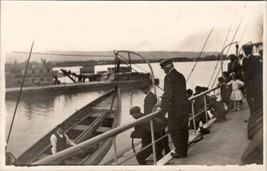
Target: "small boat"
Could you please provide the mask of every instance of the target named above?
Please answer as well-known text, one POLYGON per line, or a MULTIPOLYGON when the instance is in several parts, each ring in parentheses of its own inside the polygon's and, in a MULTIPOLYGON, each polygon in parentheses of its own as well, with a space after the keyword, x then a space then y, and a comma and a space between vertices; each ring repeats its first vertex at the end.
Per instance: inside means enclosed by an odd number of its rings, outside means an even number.
MULTIPOLYGON (((72 141, 78 144, 91 138, 101 134, 118 126, 120 123, 121 116, 120 111, 121 107, 120 96, 120 88, 115 88, 85 106, 76 112, 60 124, 65 124, 65 132, 72 141)), ((72 156, 58 164, 77 165, 88 165, 95 164, 99 163, 111 147, 112 143, 112 138, 108 138, 83 151, 76 156, 72 156)), ((51 149, 50 136, 56 132, 56 128, 54 128, 42 138, 17 158, 17 163, 20 165, 30 165, 34 162, 44 158, 51 155, 51 149)))

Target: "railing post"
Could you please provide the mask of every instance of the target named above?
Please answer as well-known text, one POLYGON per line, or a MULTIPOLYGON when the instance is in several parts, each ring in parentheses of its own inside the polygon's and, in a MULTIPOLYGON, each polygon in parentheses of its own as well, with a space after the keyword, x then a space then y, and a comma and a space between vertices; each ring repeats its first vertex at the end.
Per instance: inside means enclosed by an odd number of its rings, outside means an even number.
POLYGON ((204 95, 204 107, 205 111, 206 123, 208 122, 208 118, 207 107, 207 102, 206 95, 204 95))
POLYGON ((154 130, 153 123, 153 119, 151 119, 150 122, 151 136, 151 141, 152 139, 151 143, 152 142, 153 156, 154 165, 156 165, 157 160, 156 159, 156 152, 155 143, 154 130))
POLYGON ((194 102, 193 101, 191 102, 192 114, 193 123, 194 129, 195 134, 196 133, 196 129, 195 116, 194 106, 194 102))
POLYGON ((114 148, 114 152, 115 156, 114 154, 114 160, 117 165, 118 163, 117 152, 116 141, 116 137, 112 137, 112 140, 114 148))

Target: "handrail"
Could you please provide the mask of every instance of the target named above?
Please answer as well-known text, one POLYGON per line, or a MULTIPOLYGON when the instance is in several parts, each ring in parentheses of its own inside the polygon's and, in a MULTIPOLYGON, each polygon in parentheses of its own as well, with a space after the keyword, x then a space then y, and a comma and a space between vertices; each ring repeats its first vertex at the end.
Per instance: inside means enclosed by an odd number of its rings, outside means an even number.
MULTIPOLYGON (((85 150, 89 148, 96 143, 101 141, 106 138, 113 137, 129 129, 149 121, 154 118, 161 114, 164 114, 160 111, 155 111, 157 112, 151 112, 153 113, 147 115, 132 122, 113 129, 97 136, 85 141, 81 143, 59 152, 52 155, 44 158, 31 164, 32 165, 51 165, 56 164, 68 158, 76 155, 85 150)), ((199 97, 203 96, 221 87, 217 87, 210 90, 208 90, 190 98, 188 99, 192 102, 195 99, 199 97)))
POLYGON ((67 149, 59 152, 47 157, 33 163, 31 164, 35 165, 50 164, 55 164, 72 156, 74 156, 80 153, 80 151, 86 150, 87 149, 92 145, 104 139, 114 136, 127 130, 131 128, 146 122, 160 114, 163 112, 157 111, 136 120, 136 121, 133 122, 128 124, 124 124, 124 125, 113 129, 97 136, 78 144, 67 149))
POLYGON ((207 94, 221 87, 222 86, 218 86, 216 87, 211 89, 198 94, 189 98, 188 100, 190 101, 195 100, 195 99, 207 94))

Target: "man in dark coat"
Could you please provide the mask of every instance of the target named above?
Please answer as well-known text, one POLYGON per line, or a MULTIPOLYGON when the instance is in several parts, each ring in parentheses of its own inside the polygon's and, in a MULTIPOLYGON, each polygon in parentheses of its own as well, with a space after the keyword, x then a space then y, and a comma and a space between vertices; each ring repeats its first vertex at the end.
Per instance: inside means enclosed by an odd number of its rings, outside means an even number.
MULTIPOLYGON (((150 86, 145 86, 141 87, 141 89, 144 94, 146 94, 146 96, 144 100, 144 113, 145 115, 149 114, 153 112, 153 108, 156 103, 157 103, 157 99, 156 95, 152 92, 149 90, 151 89, 150 86)), ((154 124, 155 136, 156 137, 161 138, 161 137, 166 135, 165 126, 166 128, 165 122, 167 121, 165 117, 161 115, 154 119, 155 123, 156 121, 158 126, 159 124, 159 126, 157 129, 154 124)), ((168 136, 166 136, 166 137, 161 140, 163 141, 160 141, 160 144, 155 144, 158 146, 163 146, 163 147, 165 154, 169 153, 170 151, 168 136)), ((158 149, 163 148, 161 147, 155 148, 158 149)))
POLYGON ((263 106, 263 81, 263 75, 262 64, 259 59, 256 58, 252 53, 252 47, 243 45, 243 49, 246 56, 247 57, 244 57, 242 66, 243 70, 245 87, 247 101, 249 106, 251 115, 258 109, 263 106))
POLYGON ((168 112, 168 124, 170 135, 172 139, 175 148, 175 152, 170 153, 172 157, 177 158, 187 158, 188 142, 188 125, 190 109, 190 104, 187 97, 186 90, 186 82, 184 76, 176 70, 174 68, 173 64, 171 60, 164 60, 160 62, 161 69, 162 68, 166 75, 164 79, 164 92, 162 96, 162 104, 158 110, 161 110, 163 113, 168 112))
MULTIPOLYGON (((151 144, 152 140, 151 139, 151 135, 150 124, 149 122, 145 122, 144 124, 139 125, 135 127, 135 132, 134 130, 131 134, 131 138, 141 138, 141 145, 142 145, 140 149, 141 150, 136 156, 136 158, 139 164, 142 165, 147 165, 147 161, 146 160, 153 152, 151 144), (144 148, 149 145, 150 145, 148 148, 144 148)), ((135 106, 130 109, 130 116, 131 114, 133 118, 138 119, 146 115, 142 113, 141 112, 140 107, 136 106, 135 106)), ((162 153, 163 147, 161 142, 160 141, 155 144, 156 150, 156 159, 157 161, 163 157, 162 153)), ((160 134, 160 125, 154 122, 153 124, 155 129, 154 130, 155 140, 159 138, 160 134)))

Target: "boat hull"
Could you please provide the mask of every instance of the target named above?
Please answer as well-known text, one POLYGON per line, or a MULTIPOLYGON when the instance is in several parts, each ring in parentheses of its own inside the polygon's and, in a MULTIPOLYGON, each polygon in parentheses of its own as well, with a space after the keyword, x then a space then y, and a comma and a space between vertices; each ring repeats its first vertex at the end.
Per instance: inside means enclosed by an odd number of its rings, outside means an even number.
MULTIPOLYGON (((66 133, 71 140, 78 144, 89 139, 101 134, 118 126, 120 123, 121 116, 120 112, 121 108, 120 96, 120 92, 119 88, 111 91, 98 98, 92 102, 88 104, 61 123, 64 123, 66 127, 66 133)), ((105 140, 96 144, 85 151, 81 151, 78 155, 70 157, 63 161, 56 163, 56 165, 66 164, 71 165, 89 165, 96 164, 101 161, 111 146, 112 144, 112 140, 113 139, 109 138, 105 140)), ((51 150, 50 136, 56 132, 56 128, 54 128, 42 138, 27 150, 23 154, 19 156, 17 160, 20 165, 28 165, 39 160, 52 155, 51 150)))

